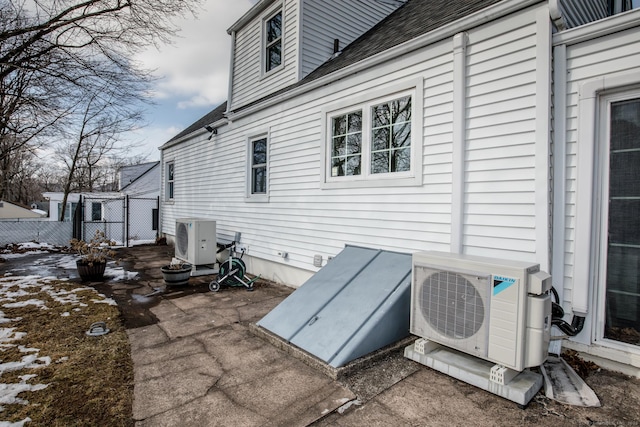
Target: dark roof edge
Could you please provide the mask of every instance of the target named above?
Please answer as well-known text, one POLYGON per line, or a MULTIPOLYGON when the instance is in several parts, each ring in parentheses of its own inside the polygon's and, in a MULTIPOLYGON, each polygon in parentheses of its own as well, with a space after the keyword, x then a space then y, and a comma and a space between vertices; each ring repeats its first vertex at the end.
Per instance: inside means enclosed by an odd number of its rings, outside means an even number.
POLYGON ((227 124, 228 120, 226 120, 224 114, 227 108, 227 102, 225 101, 203 116, 188 126, 183 130, 160 146, 158 149, 161 150, 168 148, 194 136, 197 134, 206 132, 205 126, 210 125, 216 128, 227 124))

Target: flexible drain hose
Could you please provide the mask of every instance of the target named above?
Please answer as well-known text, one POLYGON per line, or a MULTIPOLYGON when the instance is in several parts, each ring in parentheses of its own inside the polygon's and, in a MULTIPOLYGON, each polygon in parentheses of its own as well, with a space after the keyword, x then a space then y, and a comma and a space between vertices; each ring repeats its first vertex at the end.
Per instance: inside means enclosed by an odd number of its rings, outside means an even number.
POLYGON ((562 332, 569 336, 574 336, 581 332, 584 326, 585 321, 585 317, 581 316, 573 316, 571 324, 563 320, 564 315, 564 311, 559 302, 559 297, 557 292, 554 287, 551 288, 552 292, 556 301, 552 301, 552 325, 556 325, 562 332))

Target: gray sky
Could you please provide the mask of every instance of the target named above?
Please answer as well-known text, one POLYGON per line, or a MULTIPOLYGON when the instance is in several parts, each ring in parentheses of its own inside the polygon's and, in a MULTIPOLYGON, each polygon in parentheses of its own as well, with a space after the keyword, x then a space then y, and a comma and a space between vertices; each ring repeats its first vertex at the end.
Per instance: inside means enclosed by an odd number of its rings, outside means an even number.
POLYGON ((147 117, 148 125, 126 138, 132 142, 141 141, 144 146, 135 151, 150 155, 148 160, 158 160, 160 154, 157 148, 172 137, 222 102, 227 99, 229 64, 231 39, 226 30, 255 4, 257 0, 205 0, 202 10, 196 19, 191 18, 177 23, 183 29, 177 35, 173 44, 162 47, 159 51, 155 49, 146 50, 136 58, 149 68, 156 69, 156 75, 160 77, 153 94, 156 104, 149 107, 147 117))

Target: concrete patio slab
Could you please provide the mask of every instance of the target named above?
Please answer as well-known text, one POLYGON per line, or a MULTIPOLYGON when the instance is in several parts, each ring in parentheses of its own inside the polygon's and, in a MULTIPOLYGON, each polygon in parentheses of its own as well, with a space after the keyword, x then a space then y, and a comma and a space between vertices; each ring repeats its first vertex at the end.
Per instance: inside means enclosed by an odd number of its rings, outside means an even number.
MULTIPOLYGON (((135 374, 133 416, 136 427, 193 426, 331 426, 460 425, 471 426, 532 425, 547 426, 613 423, 634 425, 640 422, 637 408, 640 403, 640 381, 605 371, 590 376, 588 381, 602 399, 603 407, 598 410, 563 406, 538 394, 526 410, 519 409, 514 403, 406 359, 399 351, 364 365, 337 381, 254 333, 255 323, 294 290, 274 284, 259 284, 253 293, 239 289, 224 289, 217 293, 208 292, 209 277, 190 278, 190 284, 182 289, 171 289, 140 304, 150 315, 126 314, 133 325, 139 317, 154 323, 128 329, 135 374)), ((145 272, 136 292, 142 295, 162 286, 162 277, 148 279, 158 272, 145 272)), ((153 260, 150 254, 157 248, 135 248, 129 251, 135 257, 137 253, 146 254, 145 260, 153 260)), ((125 307, 131 302, 119 300, 119 305, 125 307)))

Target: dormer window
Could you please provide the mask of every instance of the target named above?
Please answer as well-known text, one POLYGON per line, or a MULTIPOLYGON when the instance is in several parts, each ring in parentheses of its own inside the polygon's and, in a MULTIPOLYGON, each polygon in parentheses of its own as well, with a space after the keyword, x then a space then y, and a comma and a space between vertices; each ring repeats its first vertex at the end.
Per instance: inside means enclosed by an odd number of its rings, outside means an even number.
POLYGON ((265 72, 269 72, 282 64, 282 11, 279 11, 265 21, 265 72))

